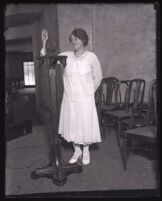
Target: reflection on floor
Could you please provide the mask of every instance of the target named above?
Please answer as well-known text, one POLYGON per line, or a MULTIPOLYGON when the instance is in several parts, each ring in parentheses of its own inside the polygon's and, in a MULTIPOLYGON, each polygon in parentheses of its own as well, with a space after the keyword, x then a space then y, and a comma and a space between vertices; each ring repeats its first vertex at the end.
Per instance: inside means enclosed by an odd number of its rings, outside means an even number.
MULTIPOLYGON (((150 161, 145 157, 137 155, 132 155, 129 159, 127 165, 127 171, 123 171, 123 166, 119 149, 116 142, 116 136, 113 130, 101 143, 95 144, 90 147, 91 155, 91 163, 87 166, 83 166, 83 172, 81 173, 70 174, 67 179, 67 183, 63 186, 58 186, 53 184, 52 180, 45 178, 41 178, 34 180, 30 178, 30 174, 35 168, 40 167, 48 163, 48 145, 46 139, 46 130, 44 126, 33 127, 33 133, 11 141, 7 143, 6 172, 6 195, 17 195, 38 193, 61 192, 83 191, 116 190, 141 189, 155 189, 157 178, 154 167, 153 161, 150 161)), ((71 143, 63 142, 61 147, 63 159, 67 162, 72 155, 73 151, 71 143)), ((82 164, 80 160, 78 164, 82 164)))

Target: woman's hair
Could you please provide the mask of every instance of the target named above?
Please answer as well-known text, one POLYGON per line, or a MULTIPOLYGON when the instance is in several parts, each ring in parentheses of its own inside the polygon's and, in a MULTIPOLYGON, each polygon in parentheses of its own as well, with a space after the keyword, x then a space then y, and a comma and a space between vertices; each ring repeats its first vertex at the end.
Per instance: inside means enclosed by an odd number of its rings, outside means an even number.
POLYGON ((81 28, 77 28, 75 29, 70 33, 69 38, 70 43, 71 41, 71 35, 73 35, 78 38, 82 41, 84 46, 87 46, 88 44, 88 36, 85 30, 81 28))

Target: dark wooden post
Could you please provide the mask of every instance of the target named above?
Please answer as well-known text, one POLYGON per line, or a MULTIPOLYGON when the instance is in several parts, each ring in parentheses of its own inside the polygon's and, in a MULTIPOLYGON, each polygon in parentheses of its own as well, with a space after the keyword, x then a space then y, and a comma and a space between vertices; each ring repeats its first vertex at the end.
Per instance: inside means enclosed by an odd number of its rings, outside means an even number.
MULTIPOLYGON (((66 56, 60 56, 50 57, 44 56, 46 57, 40 57, 39 60, 39 66, 45 68, 44 75, 41 76, 48 76, 48 79, 43 83, 46 85, 44 89, 39 88, 42 90, 46 89, 47 90, 43 92, 45 93, 49 93, 46 98, 50 98, 46 102, 44 96, 44 101, 42 98, 42 107, 43 121, 47 128, 48 133, 48 137, 50 149, 50 161, 48 165, 46 167, 42 168, 38 168, 31 173, 31 177, 34 179, 41 178, 39 177, 44 177, 51 178, 56 185, 63 185, 65 184, 67 180, 67 176, 71 173, 78 173, 82 172, 82 166, 78 165, 77 163, 73 164, 66 163, 62 158, 61 153, 60 143, 60 139, 58 133, 58 129, 60 110, 63 93, 63 68, 65 67, 66 63, 66 56), (57 64, 58 59, 59 60, 61 64, 57 64)), ((39 69, 42 71, 43 73, 43 69, 39 69)))

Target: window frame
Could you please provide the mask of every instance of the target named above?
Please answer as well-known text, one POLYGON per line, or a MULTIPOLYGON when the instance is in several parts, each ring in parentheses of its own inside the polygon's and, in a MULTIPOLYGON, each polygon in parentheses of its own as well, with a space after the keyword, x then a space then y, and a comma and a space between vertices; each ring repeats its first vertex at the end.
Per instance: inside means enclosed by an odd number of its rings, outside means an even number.
MULTIPOLYGON (((36 85, 35 80, 35 68, 34 61, 30 61, 32 60, 28 61, 23 61, 23 74, 24 84, 24 88, 32 88, 36 86, 36 85), (25 63, 33 63, 34 71, 34 82, 35 84, 27 85, 25 83, 25 63)), ((30 66, 30 65, 29 64, 29 66, 30 66)))

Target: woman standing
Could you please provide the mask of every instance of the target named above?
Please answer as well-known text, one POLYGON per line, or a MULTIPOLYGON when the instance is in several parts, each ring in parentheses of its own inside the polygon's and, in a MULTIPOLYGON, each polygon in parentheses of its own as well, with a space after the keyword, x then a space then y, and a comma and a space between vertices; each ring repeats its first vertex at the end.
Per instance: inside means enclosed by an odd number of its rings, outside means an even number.
POLYGON ((92 143, 96 143, 101 142, 101 138, 96 108, 95 101, 95 92, 99 85, 102 79, 102 72, 100 64, 98 59, 96 55, 92 52, 86 50, 86 46, 88 45, 88 36, 86 32, 81 28, 75 28, 69 36, 69 40, 73 48, 73 52, 64 52, 59 55, 67 55, 66 67, 64 71, 63 77, 64 85, 64 91, 63 98, 61 106, 59 126, 59 134, 67 141, 73 143, 74 147, 74 154, 68 163, 74 163, 78 161, 78 159, 82 157, 82 161, 84 165, 90 164, 90 158, 89 147, 92 143), (81 145, 84 147, 82 152, 81 145))

